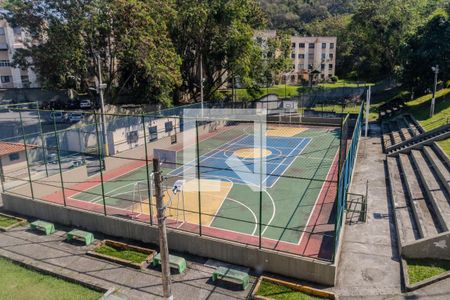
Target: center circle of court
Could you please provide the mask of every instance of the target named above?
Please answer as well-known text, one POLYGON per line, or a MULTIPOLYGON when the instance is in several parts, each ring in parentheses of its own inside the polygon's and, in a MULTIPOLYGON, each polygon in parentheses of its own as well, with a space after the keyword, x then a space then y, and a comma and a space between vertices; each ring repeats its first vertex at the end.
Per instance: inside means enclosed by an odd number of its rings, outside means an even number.
POLYGON ((255 148, 242 148, 237 150, 234 153, 234 155, 240 158, 246 158, 244 159, 251 158, 253 159, 258 158, 263 158, 271 155, 272 153, 273 152, 267 149, 255 148))

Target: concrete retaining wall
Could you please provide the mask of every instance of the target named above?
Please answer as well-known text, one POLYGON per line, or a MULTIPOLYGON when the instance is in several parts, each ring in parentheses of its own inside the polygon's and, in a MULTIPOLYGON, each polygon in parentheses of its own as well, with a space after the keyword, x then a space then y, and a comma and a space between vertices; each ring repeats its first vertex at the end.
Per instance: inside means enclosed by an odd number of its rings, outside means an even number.
MULTIPOLYGON (((252 268, 259 272, 271 272, 286 276, 315 282, 326 285, 335 285, 336 268, 333 264, 317 260, 263 249, 261 250, 255 247, 179 231, 168 230, 169 248, 178 251, 215 259, 252 268)), ((50 203, 9 194, 3 192, 3 202, 6 210, 66 225, 79 227, 87 230, 101 232, 108 235, 151 243, 158 244, 158 232, 157 227, 147 224, 93 213, 72 208, 68 208, 50 203)))
POLYGON ((436 236, 424 239, 418 241, 403 245, 401 251, 403 256, 409 258, 415 259, 426 258, 445 259, 450 260, 450 232, 445 232, 436 236))

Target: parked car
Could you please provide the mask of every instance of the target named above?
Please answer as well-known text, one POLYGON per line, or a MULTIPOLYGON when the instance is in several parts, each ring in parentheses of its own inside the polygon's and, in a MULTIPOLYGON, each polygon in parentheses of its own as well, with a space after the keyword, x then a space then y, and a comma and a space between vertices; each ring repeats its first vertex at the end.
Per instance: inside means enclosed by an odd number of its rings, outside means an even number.
POLYGON ((73 112, 68 115, 68 122, 72 123, 76 123, 81 121, 83 118, 83 114, 78 112, 73 112))
POLYGON ((57 164, 58 162, 58 158, 56 153, 50 153, 52 154, 48 154, 47 158, 47 162, 53 164, 57 164))
POLYGON ((57 123, 63 123, 65 122, 67 117, 66 113, 60 112, 53 112, 51 113, 50 114, 50 119, 53 123, 55 121, 57 123))
POLYGON ((92 108, 92 101, 88 99, 83 99, 85 100, 81 100, 80 103, 80 108, 83 109, 87 109, 92 108))

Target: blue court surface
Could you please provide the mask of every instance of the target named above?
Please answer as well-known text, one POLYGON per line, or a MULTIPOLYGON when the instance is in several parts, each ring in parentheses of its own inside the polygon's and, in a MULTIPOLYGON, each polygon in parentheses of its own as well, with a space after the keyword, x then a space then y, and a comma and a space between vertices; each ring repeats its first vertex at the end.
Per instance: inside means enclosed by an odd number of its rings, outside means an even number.
MULTIPOLYGON (((290 166, 293 162, 307 146, 311 140, 310 138, 288 137, 274 137, 270 136, 266 137, 263 147, 264 151, 261 151, 260 142, 254 140, 254 135, 246 135, 231 143, 223 145, 219 148, 200 156, 200 177, 203 179, 213 179, 230 181, 234 183, 247 184, 266 187, 272 187, 278 179, 290 166), (239 151, 248 151, 246 153, 254 154, 256 158, 239 156, 239 151), (261 159, 259 154, 263 154, 261 159)), ((176 169, 168 174, 174 176, 179 176, 183 175, 183 171, 194 174, 197 168, 197 161, 191 161, 184 166, 176 169)))

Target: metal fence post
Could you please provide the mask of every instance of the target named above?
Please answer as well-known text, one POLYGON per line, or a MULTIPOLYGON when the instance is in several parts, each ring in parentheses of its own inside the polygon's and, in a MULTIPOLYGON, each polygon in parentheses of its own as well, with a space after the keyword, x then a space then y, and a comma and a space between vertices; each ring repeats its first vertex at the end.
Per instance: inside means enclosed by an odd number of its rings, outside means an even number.
POLYGON ((152 208, 152 200, 151 185, 149 171, 149 161, 148 157, 147 140, 145 121, 144 113, 143 115, 142 113, 142 119, 144 138, 144 148, 145 152, 146 168, 147 185, 148 191, 149 212, 150 216, 150 225, 154 225, 153 224, 152 215, 153 217, 152 208))
POLYGON ((262 150, 263 144, 263 125, 261 121, 260 123, 260 135, 261 133, 260 142, 260 182, 259 203, 259 249, 263 248, 262 247, 262 211, 263 185, 263 173, 262 175, 263 167, 263 162, 262 164, 263 158, 263 148, 262 150))
POLYGON ((65 207, 66 205, 66 200, 64 184, 63 177, 62 169, 61 165, 60 148, 59 140, 56 122, 56 119, 54 115, 54 111, 52 109, 53 123, 54 131, 54 135, 56 143, 56 148, 58 161, 60 178, 63 197, 63 203, 65 207))
POLYGON ((104 189, 103 170, 103 154, 102 145, 100 141, 98 124, 97 115, 95 111, 95 109, 93 113, 94 115, 95 125, 96 131, 98 156, 99 158, 100 176, 102 195, 104 211, 104 215, 106 216, 107 214, 105 196, 104 189))
POLYGON ((37 103, 38 120, 39 124, 40 134, 42 146, 44 163, 45 165, 46 176, 48 177, 49 175, 48 171, 47 152, 46 142, 44 138, 42 127, 41 119, 40 114, 39 103, 37 103))
POLYGON ((201 237, 202 233, 202 229, 201 210, 201 177, 200 158, 199 139, 198 120, 195 121, 196 129, 196 149, 197 163, 197 167, 198 187, 198 198, 199 218, 199 234, 201 237))
POLYGON ((24 128, 23 124, 22 113, 21 115, 21 110, 19 110, 19 115, 22 133, 24 146, 25 151, 25 155, 27 164, 27 168, 30 186, 31 195, 33 200, 35 199, 34 196, 34 192, 32 182, 30 167, 30 165, 27 148, 26 137, 24 128))

